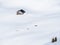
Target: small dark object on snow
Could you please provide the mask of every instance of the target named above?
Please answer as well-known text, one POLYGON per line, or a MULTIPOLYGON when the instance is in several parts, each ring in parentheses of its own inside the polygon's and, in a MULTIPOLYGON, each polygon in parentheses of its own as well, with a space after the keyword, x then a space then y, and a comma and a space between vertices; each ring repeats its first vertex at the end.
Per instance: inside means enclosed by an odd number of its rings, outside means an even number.
POLYGON ((57 37, 55 37, 55 43, 57 41, 57 37))
POLYGON ((57 42, 57 37, 53 38, 52 39, 52 43, 57 42))
POLYGON ((55 41, 54 37, 53 39, 52 37, 52 43, 56 42, 55 41))
POLYGON ((17 11, 17 15, 22 15, 26 12, 22 9, 17 11))
POLYGON ((36 27, 39 25, 34 25, 36 27))

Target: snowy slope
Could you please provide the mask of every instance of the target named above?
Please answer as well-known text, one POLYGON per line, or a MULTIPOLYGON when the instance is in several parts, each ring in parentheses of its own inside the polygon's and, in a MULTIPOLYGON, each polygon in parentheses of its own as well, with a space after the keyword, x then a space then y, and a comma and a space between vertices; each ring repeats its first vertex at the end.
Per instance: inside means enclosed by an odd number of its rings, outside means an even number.
POLYGON ((59 45, 60 43, 59 44, 60 40, 60 35, 59 37, 60 33, 60 0, 0 0, 0 45, 59 45), (22 9, 21 8, 25 10, 27 12, 23 15, 18 15, 17 17, 16 12, 18 9, 22 9), (58 42, 52 44, 51 41, 52 38, 54 37, 57 36, 59 40, 58 41, 58 42), (36 25, 38 26, 35 26, 36 25))

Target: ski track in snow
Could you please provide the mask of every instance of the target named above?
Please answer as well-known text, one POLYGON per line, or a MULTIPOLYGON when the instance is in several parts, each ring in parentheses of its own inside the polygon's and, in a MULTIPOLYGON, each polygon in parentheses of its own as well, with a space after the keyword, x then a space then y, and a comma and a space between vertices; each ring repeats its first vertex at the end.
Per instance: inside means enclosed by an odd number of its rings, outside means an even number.
POLYGON ((0 0, 0 45, 59 45, 60 43, 59 44, 60 40, 60 35, 59 37, 60 33, 60 1, 58 0, 53 1, 55 0, 49 0, 43 1, 45 0, 41 1, 43 0, 28 0, 30 1, 26 0, 20 0, 20 3, 19 0, 11 0, 13 1, 9 0, 10 1, 6 0, 0 0), (22 8, 27 12, 23 15, 18 15, 17 17, 16 12, 19 8, 20 10, 22 8), (51 39, 54 37, 57 36, 59 40, 57 40, 59 41, 53 44, 51 43, 51 39), (37 26, 38 27, 35 26, 36 24, 37 26))

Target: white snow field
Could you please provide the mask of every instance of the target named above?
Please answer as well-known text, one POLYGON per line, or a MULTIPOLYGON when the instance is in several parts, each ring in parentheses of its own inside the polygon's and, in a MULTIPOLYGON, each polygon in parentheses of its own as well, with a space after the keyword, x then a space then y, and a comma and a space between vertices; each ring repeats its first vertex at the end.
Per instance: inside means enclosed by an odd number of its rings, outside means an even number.
POLYGON ((60 0, 0 0, 0 45, 60 45, 60 35, 59 37, 60 33, 60 0), (23 15, 16 15, 16 11, 20 9, 23 9, 27 12, 23 15), (57 42, 53 43, 51 41, 53 37, 57 37, 57 42))

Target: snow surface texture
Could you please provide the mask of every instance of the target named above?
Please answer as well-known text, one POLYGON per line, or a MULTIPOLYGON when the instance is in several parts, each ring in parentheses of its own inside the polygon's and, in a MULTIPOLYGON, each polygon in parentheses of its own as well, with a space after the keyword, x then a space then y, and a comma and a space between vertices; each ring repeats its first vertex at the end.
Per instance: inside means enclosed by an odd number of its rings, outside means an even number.
POLYGON ((60 43, 60 35, 59 37, 60 33, 60 0, 0 0, 0 45, 59 45, 60 43), (16 15, 16 11, 20 9, 21 9, 21 8, 25 10, 27 12, 23 15, 16 15), (51 43, 51 39, 56 36, 58 39, 58 41, 54 43, 51 43))

